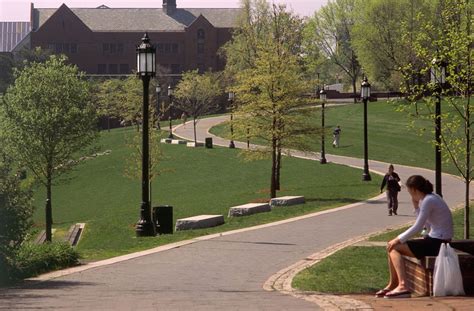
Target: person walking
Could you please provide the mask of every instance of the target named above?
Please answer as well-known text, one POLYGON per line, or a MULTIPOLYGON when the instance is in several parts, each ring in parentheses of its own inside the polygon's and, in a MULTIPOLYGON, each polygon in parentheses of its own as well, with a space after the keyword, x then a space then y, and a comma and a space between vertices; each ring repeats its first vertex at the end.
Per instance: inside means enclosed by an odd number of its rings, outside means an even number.
POLYGON ((398 203, 398 193, 401 189, 399 184, 400 178, 398 174, 394 172, 394 166, 390 163, 388 170, 383 179, 380 189, 380 193, 382 193, 385 186, 387 186, 386 191, 387 198, 388 214, 390 217, 392 214, 397 215, 398 203))
POLYGON ((433 185, 421 175, 414 175, 409 177, 406 183, 407 189, 411 197, 415 212, 417 216, 414 224, 408 229, 387 243, 387 250, 390 278, 387 286, 376 293, 375 297, 394 298, 409 298, 411 294, 407 287, 407 279, 405 267, 402 256, 416 257, 421 260, 425 256, 437 256, 442 243, 446 243, 450 242, 453 236, 453 221, 451 212, 445 201, 438 195, 433 193, 433 185), (424 227, 430 227, 428 235, 423 238, 415 239, 409 239, 421 232, 424 227))
POLYGON ((333 132, 333 147, 339 147, 339 140, 341 132, 341 129, 339 125, 337 125, 333 132))

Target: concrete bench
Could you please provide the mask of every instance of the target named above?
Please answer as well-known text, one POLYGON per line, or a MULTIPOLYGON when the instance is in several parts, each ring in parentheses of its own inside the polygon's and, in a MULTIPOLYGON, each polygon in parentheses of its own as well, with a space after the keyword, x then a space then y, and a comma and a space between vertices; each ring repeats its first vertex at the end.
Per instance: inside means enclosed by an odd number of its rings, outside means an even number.
POLYGON ((305 199, 304 196, 285 196, 281 197, 273 198, 270 201, 270 207, 287 206, 296 205, 305 203, 305 199))
POLYGON ((187 144, 187 141, 183 140, 176 139, 172 139, 171 142, 171 144, 187 144))
MULTIPOLYGON (((403 256, 407 277, 407 287, 414 293, 421 296, 433 296, 433 274, 436 256, 428 256, 420 260, 411 257, 403 256)), ((451 242, 450 245, 458 251, 458 255, 463 281, 464 289, 467 295, 474 295, 474 256, 472 253, 474 249, 474 241, 470 240, 460 240, 451 242), (464 252, 465 250, 470 250, 470 253, 464 252)))
POLYGON ((177 219, 175 226, 175 231, 206 228, 213 227, 224 224, 224 215, 200 215, 181 219, 177 219))
POLYGON ((270 212, 271 208, 269 204, 267 203, 248 203, 250 204, 246 204, 238 206, 231 207, 229 210, 228 216, 230 217, 235 216, 243 216, 264 212, 270 212))
POLYGON ((200 142, 194 143, 196 142, 187 142, 186 146, 189 147, 200 147, 204 146, 204 144, 200 142))

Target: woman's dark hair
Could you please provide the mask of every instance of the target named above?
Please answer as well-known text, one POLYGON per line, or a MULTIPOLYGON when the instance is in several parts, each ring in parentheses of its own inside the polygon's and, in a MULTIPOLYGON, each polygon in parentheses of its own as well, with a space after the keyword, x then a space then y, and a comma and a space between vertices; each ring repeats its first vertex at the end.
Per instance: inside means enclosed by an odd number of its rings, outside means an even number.
POLYGON ((424 178, 423 176, 419 175, 411 175, 406 182, 406 186, 409 188, 415 189, 425 194, 429 194, 433 192, 433 186, 430 181, 424 178))

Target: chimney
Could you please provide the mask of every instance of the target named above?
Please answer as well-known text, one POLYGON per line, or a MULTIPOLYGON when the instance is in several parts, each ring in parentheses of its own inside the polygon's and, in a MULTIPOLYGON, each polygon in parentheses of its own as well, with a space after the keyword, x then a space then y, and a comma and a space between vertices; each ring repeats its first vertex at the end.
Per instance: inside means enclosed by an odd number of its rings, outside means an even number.
POLYGON ((167 15, 171 15, 175 12, 177 7, 176 2, 176 0, 163 0, 163 6, 162 4, 163 10, 167 15))

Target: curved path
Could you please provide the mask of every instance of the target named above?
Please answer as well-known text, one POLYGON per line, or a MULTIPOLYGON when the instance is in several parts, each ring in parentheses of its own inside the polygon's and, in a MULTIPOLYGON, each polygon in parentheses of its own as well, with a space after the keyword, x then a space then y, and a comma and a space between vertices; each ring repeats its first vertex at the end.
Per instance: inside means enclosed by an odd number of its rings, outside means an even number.
MULTIPOLYGON (((377 231, 407 223, 414 219, 411 206, 406 191, 401 191, 399 217, 386 217, 385 200, 382 196, 350 206, 242 230, 200 238, 96 263, 40 277, 16 288, 0 290, 0 309, 11 310, 37 309, 84 310, 318 310, 318 306, 308 301, 294 298, 277 291, 265 291, 263 286, 275 273, 314 253, 327 249, 332 246, 377 231)), ((464 189, 460 180, 448 175, 443 175, 444 197, 452 207, 462 201, 464 189)), ((198 124, 198 140, 202 141, 208 136, 207 129, 223 120, 226 116, 201 120, 198 124)), ((433 173, 427 170, 396 165, 396 169, 403 180, 409 175, 419 173, 433 179, 433 173)), ((360 167, 363 160, 327 155, 327 161, 360 167)), ((192 137, 191 124, 174 128, 177 135, 188 138, 192 137)), ((381 172, 386 171, 387 163, 370 161, 371 169, 381 172)), ((214 143, 227 146, 228 142, 214 136, 214 143)), ((311 158, 316 155, 297 155, 311 158)))

